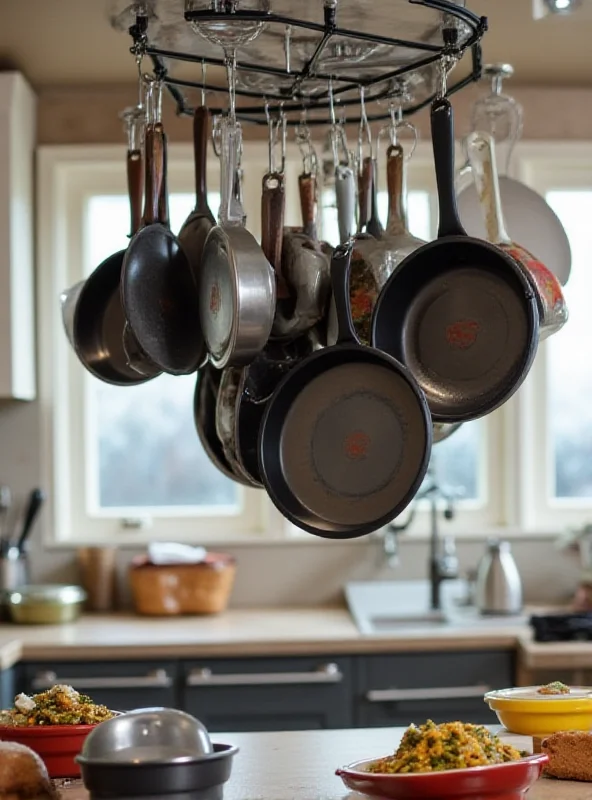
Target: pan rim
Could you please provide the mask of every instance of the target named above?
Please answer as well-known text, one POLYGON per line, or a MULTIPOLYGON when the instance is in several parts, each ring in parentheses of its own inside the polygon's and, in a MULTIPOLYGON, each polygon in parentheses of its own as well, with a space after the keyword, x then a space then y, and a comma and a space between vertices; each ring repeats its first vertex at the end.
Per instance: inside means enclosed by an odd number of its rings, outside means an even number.
MULTIPOLYGON (((264 488, 275 506, 286 519, 305 531, 323 538, 339 540, 357 538, 373 532, 386 525, 405 509, 419 490, 428 468, 432 446, 432 420, 426 399, 416 380, 406 366, 388 354, 374 348, 351 342, 331 346, 314 352, 295 368, 283 377, 267 404, 261 423, 258 439, 258 451, 259 467, 264 488), (364 524, 349 525, 331 522, 317 515, 318 520, 333 526, 333 530, 320 528, 302 519, 297 512, 285 506, 276 489, 275 482, 270 476, 268 459, 265 454, 267 440, 271 438, 269 431, 271 419, 287 384, 293 382, 297 383, 300 375, 300 386, 295 397, 308 386, 313 376, 307 376, 303 382, 301 372, 320 359, 338 359, 340 354, 349 353, 359 356, 371 356, 370 363, 382 364, 403 379, 418 401, 418 408, 423 419, 424 440, 422 457, 416 477, 394 508, 386 514, 364 524)), ((327 366, 319 374, 327 375, 334 367, 355 363, 368 363, 368 359, 355 358, 327 366)), ((288 482, 282 479, 294 504, 304 508, 289 486, 288 482)), ((307 511, 306 517, 316 516, 307 511)), ((279 450, 279 436, 275 450, 279 450)))
MULTIPOLYGON (((387 316, 383 309, 387 301, 387 296, 395 293, 394 288, 407 272, 422 269, 421 260, 425 254, 434 250, 456 246, 479 248, 485 250, 510 272, 522 291, 515 292, 523 302, 527 326, 526 341, 515 369, 519 379, 504 390, 496 393, 486 402, 482 403, 472 411, 444 412, 427 400, 433 421, 450 424, 468 422, 483 417, 503 405, 517 390, 525 379, 537 353, 540 333, 538 300, 532 283, 514 259, 494 244, 468 235, 454 234, 440 237, 424 245, 411 253, 398 265, 385 284, 380 293, 373 311, 371 323, 371 341, 373 346, 383 352, 378 341, 380 337, 378 331, 380 314, 387 316)), ((439 265, 435 267, 434 272, 441 275, 467 266, 463 264, 456 266, 454 264, 443 268, 439 265)))

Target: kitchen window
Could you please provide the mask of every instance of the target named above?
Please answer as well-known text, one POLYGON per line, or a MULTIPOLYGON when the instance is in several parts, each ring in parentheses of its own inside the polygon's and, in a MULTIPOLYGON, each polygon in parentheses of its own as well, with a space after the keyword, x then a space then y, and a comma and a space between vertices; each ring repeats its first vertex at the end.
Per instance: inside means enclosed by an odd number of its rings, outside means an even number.
MULTIPOLYGON (((262 491, 248 490, 226 479, 211 465, 195 434, 192 409, 195 378, 163 376, 137 387, 113 387, 96 380, 83 369, 68 346, 62 329, 58 299, 60 291, 88 274, 107 255, 126 246, 129 225, 122 149, 115 147, 47 147, 40 154, 39 296, 41 385, 44 419, 43 452, 48 483, 52 488, 55 541, 68 542, 113 540, 131 544, 157 538, 204 541, 304 535, 282 520, 262 491)), ((592 147, 587 155, 591 174, 566 166, 565 151, 557 146, 537 151, 523 143, 516 163, 523 178, 545 194, 567 227, 574 250, 574 267, 567 294, 572 320, 560 334, 542 347, 526 386, 504 408, 484 419, 463 425, 450 439, 433 447, 432 465, 440 482, 457 492, 459 513, 445 531, 480 536, 501 525, 512 529, 555 530, 566 521, 592 520, 592 468, 587 463, 592 444, 592 416, 587 403, 592 374, 581 357, 592 334, 587 326, 586 304, 592 284, 584 265, 591 247, 587 224, 592 212, 592 147)), ((422 142, 410 163, 408 208, 411 231, 423 239, 435 235, 437 214, 430 146, 422 142)), ((176 231, 193 206, 191 148, 172 145, 169 151, 170 220, 176 231)), ((250 229, 257 236, 260 223, 260 184, 266 164, 266 146, 247 142, 245 149, 244 199, 250 229)), ((287 165, 287 224, 298 224, 299 208, 295 189, 300 163, 296 154, 287 165)), ((323 236, 334 240, 335 217, 330 191, 321 197, 323 236)), ((215 210, 219 204, 217 162, 209 164, 210 206, 215 210)), ((383 222, 386 216, 386 192, 380 187, 379 208, 383 222)), ((413 531, 427 531, 427 515, 420 514, 413 531)))

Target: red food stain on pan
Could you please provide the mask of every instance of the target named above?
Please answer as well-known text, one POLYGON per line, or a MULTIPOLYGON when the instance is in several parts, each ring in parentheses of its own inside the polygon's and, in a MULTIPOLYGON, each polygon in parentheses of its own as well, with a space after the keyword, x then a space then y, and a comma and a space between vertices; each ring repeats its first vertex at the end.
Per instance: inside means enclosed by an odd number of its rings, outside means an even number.
POLYGON ((451 324, 446 327, 446 339, 450 345, 459 349, 467 349, 473 345, 477 339, 480 327, 476 321, 472 320, 461 320, 451 324))
POLYGON ((370 437, 363 431, 354 431, 347 436, 344 441, 344 450, 346 457, 356 460, 362 459, 366 457, 371 443, 370 437))
POLYGON ((219 313, 221 305, 221 295, 219 287, 217 283, 213 283, 211 287, 210 293, 209 308, 211 313, 215 316, 219 313))

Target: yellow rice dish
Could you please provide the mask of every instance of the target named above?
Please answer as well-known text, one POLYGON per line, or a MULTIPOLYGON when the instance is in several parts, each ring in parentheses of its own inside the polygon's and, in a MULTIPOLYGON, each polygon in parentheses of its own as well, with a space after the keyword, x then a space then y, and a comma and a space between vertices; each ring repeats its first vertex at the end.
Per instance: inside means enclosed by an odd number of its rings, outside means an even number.
POLYGON ((399 774, 433 772, 497 764, 520 759, 524 754, 512 746, 502 743, 500 739, 482 726, 455 721, 438 725, 429 720, 418 728, 412 724, 406 731, 399 747, 394 755, 377 760, 370 765, 369 772, 376 773, 399 774))
POLYGON ((8 726, 65 725, 97 724, 114 716, 113 712, 103 705, 94 704, 90 697, 81 694, 70 686, 62 685, 57 685, 44 692, 31 696, 21 693, 15 699, 14 708, 8 710, 0 711, 0 725, 8 726))

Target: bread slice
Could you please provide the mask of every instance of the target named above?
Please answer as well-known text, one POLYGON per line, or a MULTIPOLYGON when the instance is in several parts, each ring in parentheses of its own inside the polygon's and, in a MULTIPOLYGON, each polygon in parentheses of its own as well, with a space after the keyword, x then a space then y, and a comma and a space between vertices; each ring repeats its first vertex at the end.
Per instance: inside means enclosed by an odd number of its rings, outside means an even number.
POLYGON ((44 763, 36 753, 26 746, 12 742, 0 741, 0 800, 56 800, 57 794, 49 777, 44 763))
POLYGON ((545 775, 561 779, 584 781, 592 781, 592 733, 585 731, 570 731, 566 732, 558 732, 547 737, 541 742, 541 751, 549 756, 549 762, 545 768, 545 775))

